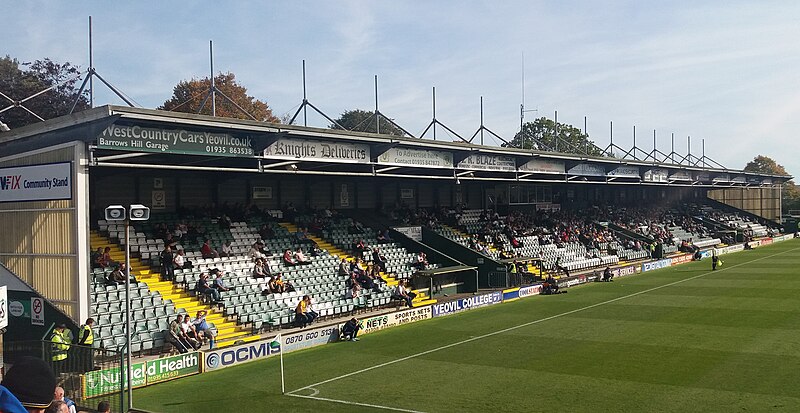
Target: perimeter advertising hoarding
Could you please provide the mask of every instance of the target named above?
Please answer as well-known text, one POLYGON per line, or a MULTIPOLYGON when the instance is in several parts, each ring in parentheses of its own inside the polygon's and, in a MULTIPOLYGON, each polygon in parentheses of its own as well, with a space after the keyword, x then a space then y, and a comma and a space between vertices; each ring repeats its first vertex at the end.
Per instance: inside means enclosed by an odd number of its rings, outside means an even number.
POLYGON ((379 164, 405 166, 439 168, 453 168, 453 155, 449 152, 415 149, 398 148, 391 148, 376 158, 379 164))
POLYGON ((517 169, 514 157, 510 156, 479 154, 469 156, 457 164, 458 169, 473 170, 482 170, 492 171, 515 172, 517 169))
POLYGON ((542 290, 542 284, 536 284, 529 286, 525 287, 521 287, 518 292, 519 298, 524 298, 540 294, 542 290))
POLYGON ((203 372, 219 369, 236 365, 265 358, 279 354, 281 349, 280 342, 276 340, 277 337, 272 339, 253 342, 231 347, 207 351, 203 353, 204 362, 203 367, 203 372))
POLYGON ((645 272, 659 269, 663 268, 670 267, 672 260, 669 258, 659 260, 650 262, 646 262, 642 264, 642 271, 645 272))
POLYGON ((676 257, 671 257, 671 265, 673 266, 690 262, 694 259, 692 254, 683 254, 685 255, 674 256, 676 257))
POLYGON ((254 156, 251 137, 235 137, 226 133, 190 131, 175 129, 150 128, 138 126, 111 125, 102 132, 97 141, 97 147, 102 149, 121 150, 140 152, 224 156, 234 157, 239 156, 254 156))
POLYGON ((367 318, 361 320, 363 327, 359 332, 359 335, 379 331, 385 329, 432 318, 432 311, 430 306, 424 306, 426 307, 414 308, 367 318))
POLYGON ((565 164, 563 161, 542 159, 533 159, 520 166, 519 170, 522 172, 530 172, 548 174, 565 174, 565 164))
POLYGON ((442 303, 438 303, 431 306, 432 310, 432 317, 438 317, 453 314, 472 309, 496 304, 502 302, 503 294, 499 291, 496 292, 464 298, 442 303))
POLYGON ((364 144, 297 139, 279 139, 263 150, 263 157, 269 159, 283 159, 303 161, 316 161, 346 163, 363 163, 365 164, 370 162, 370 147, 364 144))
POLYGON ((628 266, 620 267, 611 269, 612 275, 613 273, 614 278, 618 278, 636 274, 637 273, 641 273, 642 269, 640 265, 632 265, 628 266))
MULTIPOLYGON (((131 387, 136 388, 200 373, 202 352, 192 352, 169 357, 156 359, 131 365, 132 375, 131 387)), ((126 375, 124 367, 120 375, 120 369, 118 367, 88 372, 83 375, 83 398, 89 398, 117 392, 122 388, 127 387, 127 381, 123 379, 126 375)))
POLYGON ((299 350, 329 343, 337 341, 339 337, 339 327, 334 325, 311 330, 303 331, 285 336, 281 336, 281 351, 288 353, 299 350))
POLYGON ((72 171, 70 162, 58 163, 16 167, 0 168, 0 202, 42 201, 72 199, 72 171))
POLYGON ((583 275, 576 275, 578 276, 573 276, 566 278, 561 278, 556 281, 559 288, 567 288, 578 285, 583 284, 588 282, 587 276, 583 275))

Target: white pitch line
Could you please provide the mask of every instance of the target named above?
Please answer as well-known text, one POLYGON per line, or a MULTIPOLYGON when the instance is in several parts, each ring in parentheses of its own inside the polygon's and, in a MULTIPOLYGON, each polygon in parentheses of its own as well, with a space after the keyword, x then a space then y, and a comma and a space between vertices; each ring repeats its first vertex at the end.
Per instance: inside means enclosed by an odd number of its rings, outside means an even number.
POLYGON ((379 409, 397 411, 411 413, 425 413, 417 410, 406 409, 372 404, 356 402, 351 401, 334 399, 321 397, 300 395, 292 392, 286 394, 287 396, 330 402, 351 405, 361 406, 379 409))
POLYGON ((389 410, 419 413, 419 411, 383 406, 348 401, 301 395, 295 394, 298 392, 366 372, 449 348, 522 328, 569 315, 654 291, 703 277, 710 274, 723 272, 729 269, 770 258, 800 249, 798 246, 792 249, 727 267, 715 271, 711 271, 691 277, 623 296, 597 303, 573 310, 492 332, 460 341, 408 356, 362 369, 300 388, 286 393, 287 396, 306 398, 348 404, 357 405, 389 410))

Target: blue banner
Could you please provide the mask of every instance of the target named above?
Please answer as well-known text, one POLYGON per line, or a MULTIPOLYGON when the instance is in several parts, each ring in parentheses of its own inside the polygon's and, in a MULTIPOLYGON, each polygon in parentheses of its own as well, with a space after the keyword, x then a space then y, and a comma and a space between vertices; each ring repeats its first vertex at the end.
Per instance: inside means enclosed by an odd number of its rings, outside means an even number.
POLYGON ((642 271, 644 272, 663 268, 670 267, 672 262, 673 261, 669 258, 665 259, 659 260, 658 261, 648 262, 642 264, 642 271))
POLYGON ((495 304, 502 302, 503 298, 502 292, 498 291, 492 293, 474 296, 438 304, 432 305, 433 317, 448 315, 476 308, 482 307, 495 304))

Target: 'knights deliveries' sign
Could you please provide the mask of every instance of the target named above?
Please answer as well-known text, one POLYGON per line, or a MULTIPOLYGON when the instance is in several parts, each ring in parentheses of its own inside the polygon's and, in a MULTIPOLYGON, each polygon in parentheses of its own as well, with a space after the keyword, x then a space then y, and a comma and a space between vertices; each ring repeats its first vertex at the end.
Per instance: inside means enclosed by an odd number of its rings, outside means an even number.
POLYGON ((0 202, 39 201, 70 199, 72 195, 72 175, 71 162, 17 167, 0 168, 0 202))

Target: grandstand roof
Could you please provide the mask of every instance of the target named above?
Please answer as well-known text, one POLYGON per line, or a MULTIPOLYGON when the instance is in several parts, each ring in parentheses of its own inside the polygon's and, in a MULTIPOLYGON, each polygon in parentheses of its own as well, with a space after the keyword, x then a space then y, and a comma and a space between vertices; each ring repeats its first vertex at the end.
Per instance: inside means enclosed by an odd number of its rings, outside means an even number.
POLYGON ((93 166, 294 174, 314 174, 464 180, 531 182, 568 182, 722 187, 775 185, 786 181, 793 177, 751 173, 738 170, 715 168, 699 163, 685 164, 589 156, 413 138, 269 123, 109 105, 23 127, 0 135, 0 154, 11 155, 78 140, 90 144, 93 166))

